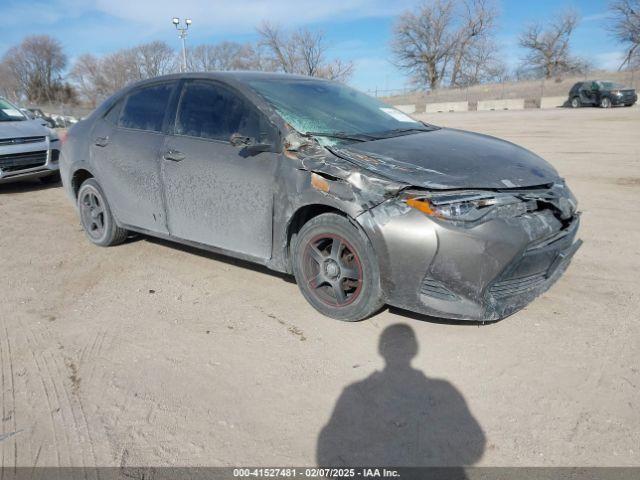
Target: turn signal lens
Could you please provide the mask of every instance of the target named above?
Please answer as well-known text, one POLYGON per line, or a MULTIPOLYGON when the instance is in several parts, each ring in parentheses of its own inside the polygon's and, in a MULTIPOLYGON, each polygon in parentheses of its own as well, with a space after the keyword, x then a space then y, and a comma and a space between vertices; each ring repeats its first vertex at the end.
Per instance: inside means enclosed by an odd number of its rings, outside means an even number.
POLYGON ((428 215, 433 216, 437 216, 437 214, 428 200, 423 198, 410 198, 406 200, 407 205, 420 211, 428 215))

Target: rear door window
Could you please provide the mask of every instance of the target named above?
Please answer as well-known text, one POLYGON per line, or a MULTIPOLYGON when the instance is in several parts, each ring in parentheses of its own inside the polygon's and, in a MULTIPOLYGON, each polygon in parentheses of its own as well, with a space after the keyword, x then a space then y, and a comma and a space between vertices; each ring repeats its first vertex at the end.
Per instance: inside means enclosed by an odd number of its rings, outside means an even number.
POLYGON ((136 129, 157 132, 161 132, 168 104, 174 84, 172 83, 166 83, 143 88, 132 93, 128 97, 119 121, 119 126, 126 128, 136 129))
POLYGON ((105 120, 110 123, 114 125, 118 124, 118 119, 122 110, 122 106, 123 102, 124 101, 120 100, 110 109, 104 117, 105 120))
POLYGON ((229 141, 232 134, 237 133, 257 141, 260 141, 260 133, 261 117, 249 102, 225 87, 209 82, 190 82, 185 84, 178 107, 175 130, 176 134, 225 141, 229 141))

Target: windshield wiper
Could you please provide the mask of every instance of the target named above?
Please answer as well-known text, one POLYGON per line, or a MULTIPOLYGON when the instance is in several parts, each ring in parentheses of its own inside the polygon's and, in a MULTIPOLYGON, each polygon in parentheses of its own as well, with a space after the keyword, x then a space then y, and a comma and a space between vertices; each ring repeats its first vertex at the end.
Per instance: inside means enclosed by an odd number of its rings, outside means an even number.
POLYGON ((309 136, 320 136, 324 137, 355 141, 363 142, 375 139, 375 137, 370 135, 364 134, 357 134, 359 133, 350 134, 343 132, 306 132, 302 135, 309 136))
POLYGON ((378 138, 387 138, 392 137, 397 135, 410 134, 412 133, 429 132, 437 129, 436 128, 422 127, 412 127, 408 128, 401 128, 393 129, 374 134, 378 138))

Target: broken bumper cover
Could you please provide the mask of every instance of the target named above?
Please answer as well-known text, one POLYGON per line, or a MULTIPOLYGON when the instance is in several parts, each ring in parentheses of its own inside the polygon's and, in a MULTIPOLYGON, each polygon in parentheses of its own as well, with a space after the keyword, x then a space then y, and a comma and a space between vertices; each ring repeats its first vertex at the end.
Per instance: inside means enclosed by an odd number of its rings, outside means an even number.
POLYGON ((389 305, 440 318, 470 321, 489 321, 502 319, 518 311, 551 287, 564 272, 581 243, 576 237, 580 217, 576 215, 567 221, 561 222, 548 210, 511 218, 497 218, 470 228, 458 226, 446 221, 434 220, 412 209, 403 210, 383 204, 359 217, 359 221, 368 234, 380 260, 381 278, 389 305))

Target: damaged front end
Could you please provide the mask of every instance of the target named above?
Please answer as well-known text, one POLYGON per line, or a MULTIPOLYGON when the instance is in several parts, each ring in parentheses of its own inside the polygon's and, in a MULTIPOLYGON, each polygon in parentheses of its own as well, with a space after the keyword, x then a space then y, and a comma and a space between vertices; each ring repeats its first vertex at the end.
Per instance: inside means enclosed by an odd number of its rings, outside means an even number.
POLYGON ((378 206, 358 219, 379 243, 377 248, 386 250, 387 289, 390 304, 429 315, 462 320, 488 321, 501 319, 521 309, 546 290, 561 276, 582 242, 574 240, 580 223, 575 199, 563 182, 531 188, 479 191, 462 190, 441 192, 407 189, 398 198, 378 206))
POLYGON ((387 303, 397 307, 442 318, 476 321, 488 321, 501 319, 521 309, 546 290, 561 276, 581 243, 576 237, 579 224, 576 199, 560 178, 553 178, 551 183, 507 188, 459 188, 460 178, 448 179, 452 175, 404 164, 384 157, 362 154, 335 147, 327 148, 294 136, 287 155, 300 161, 299 169, 308 175, 309 186, 340 205, 366 232, 376 253, 387 303), (399 180, 417 179, 413 184, 399 180))

